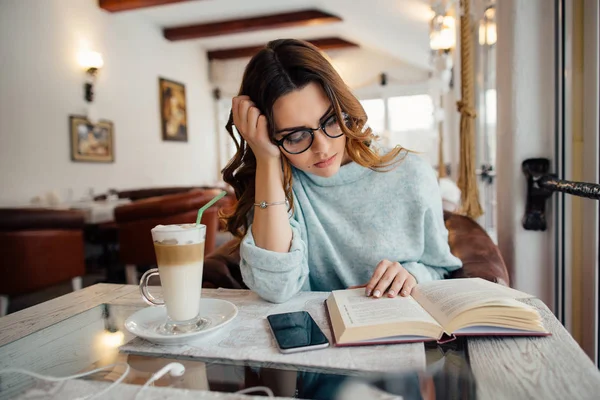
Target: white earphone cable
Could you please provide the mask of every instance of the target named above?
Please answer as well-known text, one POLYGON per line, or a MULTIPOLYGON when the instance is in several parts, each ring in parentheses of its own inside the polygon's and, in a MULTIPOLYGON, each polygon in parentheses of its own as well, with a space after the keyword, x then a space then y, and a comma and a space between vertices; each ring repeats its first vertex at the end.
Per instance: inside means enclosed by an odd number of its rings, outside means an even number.
POLYGON ((118 366, 125 366, 125 371, 119 378, 101 391, 91 396, 83 397, 82 400, 90 400, 94 399, 110 390, 115 386, 121 383, 126 378, 130 371, 130 366, 125 363, 115 363, 86 372, 64 377, 56 377, 44 375, 18 368, 8 368, 0 370, 0 374, 16 373, 26 375, 38 379, 51 382, 62 382, 87 376, 118 366))
POLYGON ((274 397, 274 393, 273 392, 269 387, 263 386, 258 386, 254 387, 251 387, 240 390, 234 393, 237 394, 247 394, 257 392, 264 392, 266 393, 268 397, 274 397))
MULTIPOLYGON (((8 368, 0 370, 0 374, 16 373, 26 375, 38 379, 51 382, 63 382, 69 380, 81 378, 112 368, 119 366, 125 366, 125 370, 122 375, 108 386, 99 392, 92 395, 81 398, 79 400, 92 400, 106 393, 117 385, 123 382, 130 372, 130 366, 126 363, 116 363, 82 373, 63 377, 57 377, 44 375, 23 369, 17 368, 8 368)), ((185 369, 180 363, 171 363, 166 366, 152 375, 139 390, 136 394, 135 399, 137 399, 142 392, 153 383, 169 372, 174 376, 182 376, 185 369)), ((256 386, 237 391, 236 394, 246 394, 260 391, 265 393, 269 397, 274 397, 272 390, 265 386, 256 386)))

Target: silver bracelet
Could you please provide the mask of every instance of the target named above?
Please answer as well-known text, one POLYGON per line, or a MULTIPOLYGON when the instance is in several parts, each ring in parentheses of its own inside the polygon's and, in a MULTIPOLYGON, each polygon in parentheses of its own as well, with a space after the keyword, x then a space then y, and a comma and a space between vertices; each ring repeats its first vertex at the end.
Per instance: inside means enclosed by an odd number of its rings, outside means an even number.
POLYGON ((259 203, 254 203, 254 206, 260 207, 261 209, 265 209, 269 206, 278 205, 282 205, 287 204, 287 200, 284 200, 284 201, 268 203, 265 201, 263 201, 259 203))

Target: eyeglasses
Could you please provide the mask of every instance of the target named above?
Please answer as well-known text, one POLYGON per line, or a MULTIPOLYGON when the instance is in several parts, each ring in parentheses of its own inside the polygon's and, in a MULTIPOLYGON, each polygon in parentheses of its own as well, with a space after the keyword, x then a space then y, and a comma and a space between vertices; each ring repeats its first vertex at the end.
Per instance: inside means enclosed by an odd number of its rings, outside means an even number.
MULTIPOLYGON (((296 130, 283 136, 280 140, 274 140, 274 143, 281 147, 290 154, 298 154, 302 153, 310 148, 314 140, 315 131, 322 130, 325 135, 330 138, 337 138, 343 135, 342 127, 338 122, 338 117, 334 114, 328 118, 317 128, 304 128, 300 130, 296 130)), ((347 125, 349 120, 346 114, 342 112, 343 123, 347 125)))

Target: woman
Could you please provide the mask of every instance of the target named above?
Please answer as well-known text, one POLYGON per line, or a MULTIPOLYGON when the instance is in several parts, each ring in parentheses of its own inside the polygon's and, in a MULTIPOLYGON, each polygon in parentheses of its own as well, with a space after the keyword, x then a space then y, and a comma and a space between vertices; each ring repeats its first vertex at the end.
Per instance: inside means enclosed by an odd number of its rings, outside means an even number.
POLYGON ((284 302, 301 290, 329 291, 366 284, 365 294, 372 297, 408 295, 417 283, 442 278, 450 271, 460 268, 462 262, 450 253, 438 185, 432 168, 421 158, 399 147, 387 152, 377 147, 364 110, 332 66, 317 48, 306 42, 286 39, 273 41, 252 58, 245 71, 239 95, 233 99, 232 110, 227 129, 237 145, 237 153, 224 170, 224 180, 234 188, 238 201, 235 211, 227 217, 228 230, 240 238, 241 273, 246 285, 265 299, 274 302, 284 302), (236 127, 240 137, 238 142, 231 126, 236 127))

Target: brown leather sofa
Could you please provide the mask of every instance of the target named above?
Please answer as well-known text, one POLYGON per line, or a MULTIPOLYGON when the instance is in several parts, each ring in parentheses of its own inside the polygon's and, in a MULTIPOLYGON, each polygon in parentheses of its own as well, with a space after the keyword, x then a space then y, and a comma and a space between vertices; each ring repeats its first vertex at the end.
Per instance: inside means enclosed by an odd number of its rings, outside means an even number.
POLYGON ((119 191, 115 190, 109 190, 108 194, 103 194, 95 197, 94 200, 104 200, 111 194, 116 194, 120 198, 126 198, 134 201, 161 196, 188 192, 194 189, 202 189, 199 187, 187 186, 189 187, 159 187, 151 188, 131 189, 119 191))
MULTIPOLYGON (((94 200, 105 200, 110 195, 116 194, 119 198, 126 198, 135 201, 162 196, 189 192, 193 190, 210 190, 215 189, 228 191, 228 193, 218 204, 219 208, 230 208, 236 203, 235 196, 232 189, 228 187, 202 186, 189 186, 187 187, 163 187, 147 188, 124 190, 123 191, 111 190, 106 194, 103 194, 95 197, 94 200)), ((220 224, 219 228, 220 232, 225 230, 225 226, 220 224)))
MULTIPOLYGON (((127 284, 137 284, 137 266, 156 265, 156 261, 151 234, 151 229, 158 224, 177 224, 192 223, 196 220, 198 209, 220 193, 220 189, 195 189, 182 193, 166 195, 139 200, 116 208, 114 215, 118 230, 119 242, 119 260, 126 265, 126 274, 127 284)), ((203 212, 202 223, 207 226, 205 248, 205 254, 212 252, 215 247, 215 240, 219 225, 218 214, 219 203, 203 212)))
POLYGON ((116 194, 120 198, 126 198, 135 201, 155 197, 174 194, 185 193, 194 190, 202 189, 200 190, 217 189, 226 190, 231 193, 227 196, 234 196, 232 191, 229 189, 211 186, 188 186, 184 187, 159 187, 151 188, 131 189, 119 191, 115 190, 109 190, 108 194, 97 195, 93 200, 104 200, 111 194, 116 194))
POLYGON ((7 208, 0 210, 0 275, 0 295, 2 299, 0 315, 4 315, 7 311, 9 297, 32 292, 71 280, 74 290, 81 289, 81 278, 85 272, 84 245, 83 233, 84 223, 84 216, 81 212, 44 209, 27 209, 7 208))
MULTIPOLYGON (((510 282, 506 266, 498 248, 482 227, 470 218, 456 214, 445 212, 444 217, 446 226, 449 232, 449 244, 451 252, 463 261, 463 268, 453 272, 449 278, 458 278, 479 277, 490 281, 508 286, 510 282)), ((203 287, 215 288, 219 287, 236 289, 247 288, 242 279, 239 266, 239 251, 236 247, 237 239, 233 239, 207 256, 205 260, 203 282, 203 287)))

